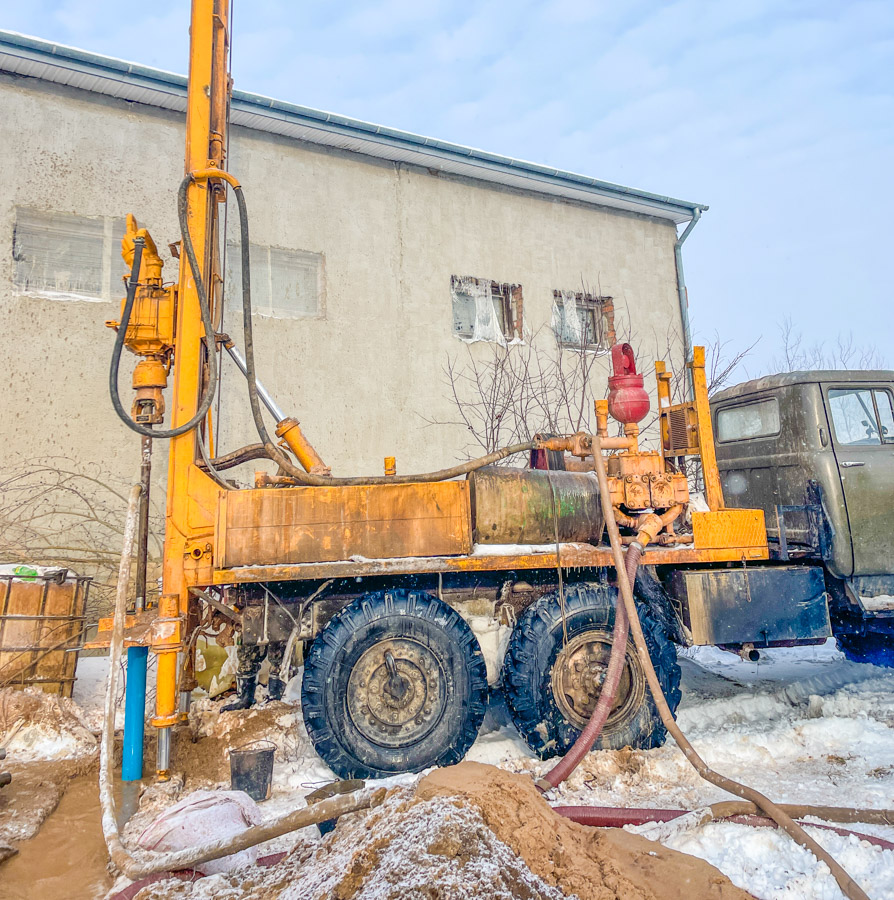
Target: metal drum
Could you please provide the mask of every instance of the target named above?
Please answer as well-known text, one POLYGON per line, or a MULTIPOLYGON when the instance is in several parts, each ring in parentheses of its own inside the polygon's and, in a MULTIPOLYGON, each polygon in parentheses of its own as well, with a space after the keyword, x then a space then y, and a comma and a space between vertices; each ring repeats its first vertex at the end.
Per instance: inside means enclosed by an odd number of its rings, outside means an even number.
POLYGON ((489 466, 475 471, 469 475, 473 524, 473 536, 476 543, 489 544, 546 544, 555 542, 557 524, 559 542, 596 542, 601 536, 604 524, 595 474, 489 466))

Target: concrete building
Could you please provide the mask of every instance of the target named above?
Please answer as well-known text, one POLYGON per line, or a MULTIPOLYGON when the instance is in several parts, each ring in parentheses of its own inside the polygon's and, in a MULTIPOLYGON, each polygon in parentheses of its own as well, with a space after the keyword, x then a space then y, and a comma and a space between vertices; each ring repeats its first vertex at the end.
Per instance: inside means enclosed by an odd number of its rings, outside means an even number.
MULTIPOLYGON (((236 91, 233 100, 229 167, 245 186, 250 216, 259 376, 287 413, 295 415, 320 453, 337 474, 381 473, 383 456, 395 455, 401 473, 449 465, 475 444, 466 428, 458 422, 457 408, 443 370, 450 359, 458 369, 493 358, 494 348, 565 356, 571 369, 582 356, 593 361, 594 390, 602 396, 606 349, 633 318, 639 358, 648 373, 654 353, 682 343, 684 330, 675 253, 678 230, 705 207, 236 91)), ((66 455, 128 481, 137 466, 139 440, 115 418, 108 398, 107 371, 113 335, 103 323, 118 317, 124 268, 118 246, 127 212, 149 228, 161 247, 178 239, 174 194, 183 174, 185 78, 10 33, 0 33, 0 320, 6 348, 0 359, 4 389, 0 472, 39 456, 66 455)), ((224 368, 220 453, 255 440, 241 378, 228 361, 224 368)), ((242 344, 235 291, 230 289, 223 328, 242 344)), ((121 376, 122 394, 129 405, 129 368, 121 376)), ((228 285, 239 259, 230 249, 228 285)), ((167 260, 165 276, 175 279, 176 261, 167 260)))

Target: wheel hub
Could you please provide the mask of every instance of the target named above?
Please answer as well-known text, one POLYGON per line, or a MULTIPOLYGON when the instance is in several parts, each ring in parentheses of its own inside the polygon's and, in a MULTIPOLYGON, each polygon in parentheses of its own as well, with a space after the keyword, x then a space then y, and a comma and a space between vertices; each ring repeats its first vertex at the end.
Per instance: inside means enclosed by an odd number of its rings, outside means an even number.
POLYGON ((399 638, 380 642, 366 650, 357 661, 349 677, 347 689, 347 709, 353 723, 367 739, 386 747, 400 747, 415 743, 425 737, 437 724, 443 714, 445 701, 442 672, 438 659, 429 648, 411 639, 399 638))
MULTIPOLYGON (((577 635, 564 646, 557 657, 552 670, 551 682, 554 697, 563 717, 582 730, 589 720, 597 704, 605 679, 611 652, 611 637, 608 633, 588 631, 577 635)), ((626 714, 627 708, 633 698, 631 688, 633 682, 630 657, 628 653, 610 714, 606 722, 606 728, 626 714)))

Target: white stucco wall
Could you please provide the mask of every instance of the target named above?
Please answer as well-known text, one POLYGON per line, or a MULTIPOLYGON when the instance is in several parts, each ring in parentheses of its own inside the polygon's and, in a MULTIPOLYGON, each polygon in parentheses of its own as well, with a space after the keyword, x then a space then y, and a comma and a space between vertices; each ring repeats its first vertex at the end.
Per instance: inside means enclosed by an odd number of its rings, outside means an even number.
MULTIPOLYGON (((675 228, 665 221, 508 190, 311 147, 287 139, 234 128, 230 168, 245 185, 253 243, 320 253, 325 258, 322 315, 315 319, 257 320, 258 375, 289 414, 295 415, 336 474, 381 473, 383 456, 395 455, 402 473, 452 464, 470 441, 458 426, 426 426, 426 421, 456 419, 442 371, 448 356, 465 356, 469 348, 452 335, 451 274, 522 284, 527 326, 551 350, 555 345, 550 323, 553 290, 579 290, 583 282, 631 314, 641 367, 649 373, 654 353, 681 334, 673 255, 675 228)), ((5 74, 0 80, 0 315, 5 350, 0 356, 2 378, 0 470, 32 457, 62 454, 98 465, 127 480, 138 464, 139 440, 115 418, 106 392, 107 370, 113 335, 103 323, 119 316, 119 302, 57 301, 20 294, 13 282, 12 238, 16 207, 120 218, 133 211, 162 247, 177 239, 175 192, 182 173, 183 122, 177 115, 5 74)), ((248 415, 244 385, 228 361, 221 453, 256 440, 248 415)), ((130 405, 129 358, 120 378, 125 405, 130 405)), ((227 330, 242 344, 238 322, 227 322, 227 330)), ((487 356, 491 348, 477 343, 470 352, 487 356)), ((176 269, 169 261, 165 275, 173 279, 176 269)))

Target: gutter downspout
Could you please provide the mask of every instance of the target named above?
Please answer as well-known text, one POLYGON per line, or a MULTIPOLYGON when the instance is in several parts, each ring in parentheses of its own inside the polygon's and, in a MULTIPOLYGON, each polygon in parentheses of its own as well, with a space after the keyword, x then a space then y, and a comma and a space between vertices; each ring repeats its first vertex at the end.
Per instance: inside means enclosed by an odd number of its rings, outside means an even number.
MULTIPOLYGON (((683 332, 684 365, 692 362, 692 339, 688 307, 688 294, 686 286, 682 262, 682 246, 699 220, 702 212, 701 207, 694 207, 692 218, 683 232, 675 241, 674 248, 677 288, 683 332)), ((692 399, 694 395, 692 375, 691 369, 686 368, 686 379, 688 399, 692 399)))

